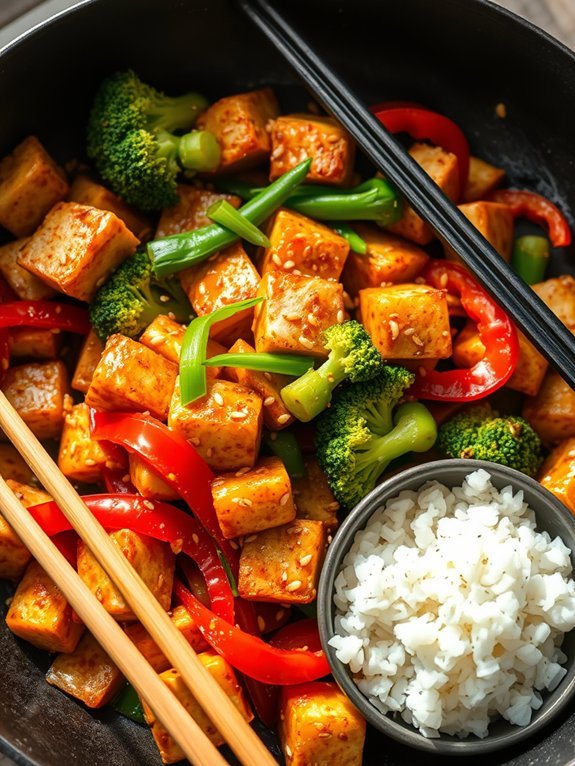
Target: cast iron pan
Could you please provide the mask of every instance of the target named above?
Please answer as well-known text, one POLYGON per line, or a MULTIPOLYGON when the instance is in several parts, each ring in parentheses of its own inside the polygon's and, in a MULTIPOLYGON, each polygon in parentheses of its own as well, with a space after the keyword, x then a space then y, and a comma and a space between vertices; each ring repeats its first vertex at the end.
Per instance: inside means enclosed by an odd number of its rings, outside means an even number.
MULTIPOLYGON (((469 138, 474 152, 506 168, 511 182, 540 192, 575 212, 575 55, 551 38, 494 5, 477 0, 289 0, 290 13, 329 60, 345 72, 351 83, 370 101, 408 98, 428 105, 455 118, 469 138), (507 106, 507 120, 497 119, 493 109, 500 101, 507 106)), ((227 0, 87 0, 71 11, 40 27, 0 54, 0 153, 4 154, 29 133, 35 133, 62 162, 82 155, 87 106, 101 77, 115 70, 133 66, 145 80, 169 90, 197 89, 213 97, 270 84, 276 85, 284 110, 305 109, 308 100, 279 56, 227 0)), ((148 731, 105 710, 94 714, 43 682, 49 657, 13 637, 0 621, 0 746, 19 763, 43 766, 154 766, 161 763, 148 731)), ((566 766, 575 753, 575 714, 556 722, 552 729, 519 750, 490 755, 491 764, 566 766)), ((446 762, 398 745, 370 731, 364 764, 383 766, 438 766, 446 762)), ((570 271, 572 253, 556 252, 551 273, 570 271)), ((476 759, 465 759, 469 766, 476 766, 476 759)), ((2 603, 11 591, 4 589, 2 603)))

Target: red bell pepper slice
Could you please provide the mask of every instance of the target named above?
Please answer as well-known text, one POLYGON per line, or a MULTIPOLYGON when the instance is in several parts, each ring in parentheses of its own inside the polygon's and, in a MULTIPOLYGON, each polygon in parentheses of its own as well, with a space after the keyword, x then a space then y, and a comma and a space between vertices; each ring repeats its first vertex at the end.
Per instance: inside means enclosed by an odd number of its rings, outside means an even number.
POLYGON ((445 371, 429 370, 423 375, 419 374, 409 393, 423 399, 455 402, 472 401, 485 397, 505 384, 515 370, 519 354, 517 331, 507 315, 470 274, 461 265, 439 260, 431 260, 422 275, 427 283, 439 289, 446 289, 460 296, 462 305, 468 316, 476 322, 481 340, 486 348, 484 357, 470 369, 457 369, 445 371))
POLYGON ((48 301, 21 300, 13 302, 0 304, 0 328, 11 328, 22 326, 68 331, 85 335, 90 332, 91 327, 87 310, 81 307, 48 301))
MULTIPOLYGON (((5 374, 9 367, 11 350, 8 330, 4 328, 0 328, 0 384, 5 374)), ((12 289, 4 279, 0 276, 0 305, 9 302, 17 300, 17 296, 12 289)))
POLYGON ((129 473, 123 468, 117 469, 113 469, 103 466, 101 470, 102 477, 107 494, 122 494, 137 495, 138 493, 130 480, 129 473))
POLYGON ((512 190, 495 190, 488 195, 488 200, 509 206, 514 217, 523 217, 540 225, 547 227, 550 240, 553 247, 565 247, 570 245, 572 238, 569 225, 563 213, 551 202, 544 197, 536 193, 528 191, 510 189, 512 190))
POLYGON ((306 618, 289 624, 282 628, 271 638, 270 643, 274 646, 278 648, 294 650, 302 650, 316 652, 322 649, 317 622, 317 620, 310 618, 306 618))
POLYGON ((308 651, 279 649, 227 622, 202 605, 177 579, 174 585, 174 592, 193 619, 206 641, 235 668, 247 676, 266 684, 283 685, 300 683, 321 678, 330 673, 329 665, 323 651, 312 652, 308 651))
POLYGON ((469 160, 470 154, 467 139, 457 124, 445 116, 420 106, 404 105, 395 106, 391 101, 389 106, 384 104, 382 108, 377 110, 373 109, 375 116, 391 133, 407 133, 416 140, 429 140, 434 144, 454 154, 458 160, 458 166, 460 194, 464 191, 469 172, 469 160))
MULTIPOLYGON (((234 622, 234 601, 230 585, 213 540, 196 520, 186 513, 166 503, 148 501, 143 496, 115 495, 84 495, 83 500, 93 515, 106 530, 130 529, 136 532, 170 544, 175 551, 185 553, 196 562, 205 579, 212 609, 222 618, 234 622)), ((30 513, 48 535, 53 536, 71 529, 71 525, 54 500, 28 508, 30 513)))

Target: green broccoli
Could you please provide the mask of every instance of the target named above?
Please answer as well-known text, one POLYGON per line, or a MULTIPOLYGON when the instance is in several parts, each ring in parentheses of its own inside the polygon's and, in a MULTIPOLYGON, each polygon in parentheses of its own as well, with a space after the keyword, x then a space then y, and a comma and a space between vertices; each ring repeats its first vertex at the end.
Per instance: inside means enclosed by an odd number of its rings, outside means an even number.
POLYGON ((94 162, 103 179, 107 181, 116 193, 143 210, 159 210, 177 202, 176 179, 181 167, 193 170, 209 171, 216 168, 220 159, 220 149, 216 138, 208 131, 193 131, 181 136, 174 135, 173 131, 189 130, 196 118, 208 105, 203 96, 193 93, 174 98, 169 97, 140 81, 135 72, 127 71, 115 74, 103 82, 95 98, 89 120, 87 140, 87 154, 94 162))
POLYGON ((448 456, 454 458, 470 458, 494 462, 506 466, 514 468, 530 476, 534 476, 542 461, 542 447, 540 438, 527 421, 518 416, 501 416, 488 405, 479 405, 462 412, 442 424, 439 430, 438 447, 448 456))
POLYGON ((437 433, 435 421, 425 406, 420 403, 405 403, 394 409, 408 387, 413 383, 414 375, 404 368, 385 365, 376 378, 366 382, 347 385, 335 393, 331 407, 321 414, 317 421, 316 444, 318 459, 327 476, 332 492, 345 509, 350 509, 371 491, 391 460, 411 451, 424 452, 431 448, 435 442, 437 433))
POLYGON ((333 390, 346 379, 353 383, 366 381, 377 375, 383 367, 383 360, 363 326, 354 319, 340 324, 331 325, 324 333, 324 347, 330 351, 328 359, 316 370, 311 369, 281 390, 281 397, 289 411, 302 422, 310 421, 326 408, 331 400, 333 390))
POLYGON ((90 320, 98 336, 105 341, 110 334, 119 333, 132 337, 136 336, 159 314, 172 314, 177 321, 189 321, 191 309, 188 299, 177 281, 173 279, 158 280, 154 275, 151 263, 146 252, 138 252, 133 256, 125 261, 101 288, 97 292, 90 306, 90 320))

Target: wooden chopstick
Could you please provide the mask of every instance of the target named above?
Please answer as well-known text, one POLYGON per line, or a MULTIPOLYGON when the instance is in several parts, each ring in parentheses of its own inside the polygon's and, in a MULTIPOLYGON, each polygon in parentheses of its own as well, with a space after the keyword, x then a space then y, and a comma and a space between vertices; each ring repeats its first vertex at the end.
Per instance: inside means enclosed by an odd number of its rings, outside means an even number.
POLYGON ((575 389, 575 337, 532 290, 514 273, 506 262, 375 117, 368 110, 365 104, 336 71, 327 64, 276 8, 273 0, 239 0, 240 6, 292 66, 308 88, 352 135, 371 161, 396 186, 415 209, 453 249, 492 295, 505 309, 517 325, 571 386, 575 389))
MULTIPOLYGON (((194 651, 121 552, 88 509, 78 494, 2 392, 0 392, 0 426, 46 489, 53 496, 62 512, 116 585, 135 614, 182 677, 183 681, 201 705, 242 764, 246 766, 277 766, 275 759, 226 694, 200 661, 194 651)), ((62 577, 62 567, 57 565, 57 551, 29 516, 5 501, 3 494, 0 500, 8 521, 27 546, 57 584, 77 612, 104 647, 124 673, 126 664, 123 659, 127 644, 120 644, 115 630, 113 642, 107 636, 114 619, 107 620, 103 631, 101 619, 90 618, 90 623, 84 618, 95 600, 86 587, 80 589, 68 566, 67 577, 62 577), (90 608, 82 603, 90 594, 90 608), (111 646, 117 639, 120 652, 111 646)), ((199 766, 226 763, 210 742, 210 752, 203 748, 197 725, 193 729, 190 722, 186 729, 179 718, 177 729, 163 707, 162 716, 158 710, 157 686, 149 699, 149 687, 142 690, 145 698, 168 730, 177 732, 178 737, 174 736, 188 757, 199 766)), ((126 675, 138 691, 142 686, 137 663, 133 663, 126 675)), ((129 644, 129 639, 118 629, 129 644)))

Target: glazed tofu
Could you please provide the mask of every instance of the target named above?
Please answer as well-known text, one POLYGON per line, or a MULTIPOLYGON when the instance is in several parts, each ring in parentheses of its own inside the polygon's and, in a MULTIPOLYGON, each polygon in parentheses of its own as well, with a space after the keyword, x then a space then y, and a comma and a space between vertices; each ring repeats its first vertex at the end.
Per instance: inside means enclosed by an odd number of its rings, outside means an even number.
MULTIPOLYGON (((19 580, 31 559, 31 554, 4 518, 0 514, 0 579, 19 580)), ((7 485, 25 508, 51 500, 50 495, 38 489, 21 483, 12 479, 7 479, 7 485)))
POLYGON ((104 442, 92 440, 90 436, 89 409, 85 402, 68 407, 65 416, 58 456, 58 465, 63 474, 71 481, 89 483, 97 483, 101 478, 101 470, 104 466, 114 471, 125 467, 125 460, 121 451, 114 445, 104 442))
POLYGON ((455 337, 453 341, 453 350, 452 355, 455 366, 462 368, 471 368, 481 360, 485 354, 486 349, 480 338, 476 323, 469 319, 461 330, 455 337))
POLYGON ((30 236, 41 223, 44 217, 55 204, 65 198, 69 190, 64 172, 53 160, 35 136, 29 136, 16 147, 14 151, 0 162, 0 224, 10 231, 15 237, 30 236))
POLYGON ((71 202, 57 204, 46 217, 41 225, 20 252, 18 259, 20 265, 58 291, 83 301, 89 302, 97 290, 122 261, 134 253, 139 241, 128 229, 122 220, 112 213, 71 202))
POLYGON ((307 456, 303 459, 307 475, 292 479, 292 487, 296 508, 296 518, 309 519, 322 522, 331 530, 338 526, 337 512, 340 506, 329 487, 326 475, 320 467, 315 457, 307 456))
MULTIPOLYGON (((228 304, 256 297, 260 279, 259 274, 240 243, 235 243, 198 266, 188 269, 181 281, 195 312, 200 316, 210 313, 228 304)), ((215 324, 211 330, 211 337, 223 344, 229 345, 244 335, 249 335, 254 310, 250 308, 238 313, 231 317, 215 324)))
MULTIPOLYGON (((239 367, 225 367, 225 378, 250 388, 261 396, 263 403, 263 419, 265 427, 272 431, 279 431, 294 422, 294 418, 286 408, 281 398, 280 390, 293 379, 288 376, 251 370, 239 367)), ((230 353, 252 353, 256 350, 240 338, 229 350, 230 353)), ((207 369, 220 369, 207 367, 207 369)))
POLYGON ((44 503, 52 500, 52 497, 46 492, 39 488, 30 484, 11 479, 6 479, 7 483, 9 487, 25 508, 44 503))
POLYGON ((272 147, 270 170, 270 180, 274 180, 311 156, 312 163, 306 181, 339 186, 348 185, 352 177, 355 154, 355 144, 350 135, 332 118, 310 114, 292 114, 279 117, 274 123, 271 131, 272 147))
POLYGON ((24 238, 0 247, 0 272, 8 284, 21 300, 43 300, 52 297, 55 293, 54 289, 19 265, 18 259, 22 250, 28 242, 30 238, 24 238))
POLYGON ((415 244, 385 231, 375 224, 354 224, 355 231, 367 244, 367 253, 363 255, 350 251, 343 273, 342 281, 347 292, 354 297, 362 289, 412 281, 420 274, 429 259, 428 254, 415 244))
POLYGON ((280 209, 273 217, 267 227, 267 234, 270 241, 270 247, 261 249, 258 260, 260 273, 264 274, 270 271, 282 271, 320 277, 338 281, 349 253, 349 245, 346 239, 338 234, 332 229, 311 219, 287 209, 280 209))
POLYGON ((374 344, 385 359, 432 359, 447 358, 451 355, 452 345, 446 292, 425 285, 415 284, 402 284, 383 288, 368 288, 360 291, 359 296, 362 321, 374 344))
POLYGON ((171 429, 180 433, 194 446, 197 451, 213 470, 218 471, 237 470, 244 467, 253 467, 258 455, 262 431, 263 405, 261 397, 249 388, 232 382, 221 380, 208 381, 208 389, 206 395, 185 406, 181 402, 180 386, 178 379, 171 402, 168 423, 171 429))
MULTIPOLYGON (((126 634, 158 674, 172 667, 169 659, 165 656, 151 636, 141 623, 137 622, 128 624, 125 628, 126 634)), ((169 616, 177 630, 181 633, 196 652, 201 652, 207 649, 208 645, 205 641, 199 629, 186 609, 182 606, 177 606, 169 616)))
POLYGON ((563 275, 558 277, 549 279, 532 286, 533 289, 542 300, 571 331, 575 332, 575 278, 570 275, 563 275))
POLYGON ((280 714, 280 738, 287 766, 309 766, 313 764, 325 764, 331 766, 361 766, 366 732, 366 722, 344 693, 333 683, 320 681, 298 685, 282 687, 280 714))
MULTIPOLYGON (((127 529, 122 529, 109 533, 110 537, 123 553, 163 608, 168 611, 170 607, 175 563, 175 557, 169 545, 127 529)), ((80 577, 109 613, 118 621, 134 621, 136 618, 126 601, 84 543, 79 539, 77 567, 80 577)))
POLYGON ((42 440, 58 437, 63 427, 64 411, 64 399, 68 391, 68 380, 65 366, 60 360, 40 363, 29 363, 10 368, 6 373, 2 386, 3 392, 38 439, 42 440))
POLYGON ((235 208, 240 208, 241 200, 237 195, 222 194, 209 190, 187 185, 178 185, 177 190, 179 201, 174 205, 164 209, 161 214, 156 233, 156 239, 200 228, 214 223, 208 218, 207 213, 208 208, 217 201, 226 200, 235 208))
POLYGON ((10 444, 0 443, 0 476, 6 480, 10 479, 21 483, 26 484, 34 481, 34 474, 15 447, 10 444))
POLYGON ((282 603, 309 603, 316 599, 318 582, 325 551, 327 534, 325 525, 321 521, 297 519, 292 523, 266 530, 245 540, 240 559, 238 589, 240 596, 249 600, 282 603))
MULTIPOLYGON (((225 659, 211 651, 199 654, 200 661, 232 701, 247 722, 253 720, 253 714, 233 669, 225 659)), ((178 671, 173 668, 160 674, 160 678, 179 700, 215 746, 224 745, 224 740, 204 711, 202 707, 185 685, 178 671)), ((159 750, 162 761, 166 764, 176 763, 185 757, 184 753, 147 704, 143 701, 145 716, 159 750)))
POLYGON ((248 535, 291 522, 296 514, 292 493, 290 479, 281 460, 275 456, 262 459, 254 469, 218 476, 212 483, 212 494, 214 507, 220 528, 225 538, 229 539, 243 535, 248 535))
POLYGON ((463 196, 464 203, 480 200, 485 198, 487 194, 500 185, 505 176, 505 170, 492 165, 477 157, 471 156, 470 158, 469 173, 463 196))
MULTIPOLYGON (((514 224, 513 216, 508 206, 494 202, 479 201, 460 205, 459 209, 507 262, 510 258, 513 244, 514 224)), ((446 256, 449 260, 460 261, 459 257, 451 248, 446 246, 445 250, 446 256)))
POLYGON ((72 388, 83 393, 87 393, 95 371, 104 350, 104 344, 98 337, 92 328, 84 341, 79 354, 71 384, 72 388))
POLYGON ((264 297, 264 301, 255 307, 253 328, 256 348, 257 352, 272 352, 302 354, 327 359, 328 353, 322 341, 322 332, 335 323, 342 323, 345 318, 343 299, 343 289, 341 284, 318 277, 302 276, 280 272, 269 272, 263 276, 258 291, 258 296, 264 297))
POLYGON ((124 678, 120 671, 96 640, 90 633, 86 633, 82 638, 73 652, 57 656, 46 674, 46 681, 53 686, 81 701, 89 708, 99 708, 107 704, 120 690, 124 682, 124 678))
POLYGON ((7 626, 18 637, 45 651, 70 653, 75 649, 85 628, 74 619, 72 609, 58 587, 34 559, 29 565, 15 592, 6 617, 7 626))
POLYGON ((92 378, 85 400, 89 406, 101 410, 136 411, 148 411, 155 417, 166 420, 177 374, 177 366, 140 343, 120 334, 114 334, 108 338, 103 352, 92 378))
POLYGON ((575 393, 554 369, 550 369, 547 373, 536 397, 526 399, 523 408, 523 416, 533 427, 545 443, 550 444, 575 436, 575 393))
POLYGON ((537 477, 542 486, 550 491, 575 514, 575 438, 569 438, 562 442, 552 451, 543 464, 537 477))
MULTIPOLYGON (((457 156, 440 148, 421 143, 416 143, 409 149, 409 153, 413 158, 452 201, 456 201, 459 196, 459 174, 457 156)), ((421 218, 410 206, 406 204, 402 218, 397 222, 388 226, 387 229, 420 245, 427 245, 435 236, 432 227, 421 218)))
POLYGON ((140 494, 147 499, 168 501, 169 500, 177 500, 180 496, 154 471, 149 466, 137 453, 130 453, 129 458, 129 477, 131 482, 140 494))
POLYGON ((79 175, 73 181, 68 199, 81 205, 92 207, 112 213, 124 222, 126 226, 138 240, 143 241, 149 239, 152 232, 150 222, 134 208, 108 189, 85 175, 79 175))
POLYGON ((58 354, 61 343, 61 336, 59 332, 53 332, 48 329, 41 329, 29 327, 19 327, 10 330, 9 335, 10 353, 12 358, 54 359, 58 354))
POLYGON ((251 168, 265 161, 269 156, 271 148, 270 136, 267 129, 269 121, 278 116, 279 108, 274 93, 270 88, 266 88, 223 98, 213 104, 197 119, 197 128, 209 131, 217 137, 221 150, 221 158, 217 173, 227 173, 251 168))

